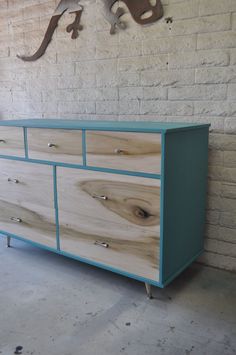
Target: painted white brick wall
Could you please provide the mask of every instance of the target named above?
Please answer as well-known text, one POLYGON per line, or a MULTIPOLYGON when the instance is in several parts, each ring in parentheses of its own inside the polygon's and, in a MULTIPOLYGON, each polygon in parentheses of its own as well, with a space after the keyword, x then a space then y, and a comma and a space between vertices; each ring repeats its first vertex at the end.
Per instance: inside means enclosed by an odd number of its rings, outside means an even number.
POLYGON ((25 63, 16 58, 16 54, 32 53, 40 44, 51 16, 58 1, 54 0, 0 0, 0 119, 33 118, 71 118, 84 119, 185 121, 189 122, 209 122, 213 125, 210 140, 209 177, 205 253, 199 260, 205 264, 236 271, 236 0, 163 0, 166 17, 173 17, 173 24, 167 24, 164 18, 153 26, 143 27, 136 24, 128 13, 124 16, 129 28, 113 36, 109 35, 109 26, 102 16, 100 10, 101 4, 99 0, 86 1, 86 7, 82 20, 84 28, 77 40, 73 41, 64 29, 72 22, 73 16, 67 14, 62 18, 45 56, 33 63, 25 63))

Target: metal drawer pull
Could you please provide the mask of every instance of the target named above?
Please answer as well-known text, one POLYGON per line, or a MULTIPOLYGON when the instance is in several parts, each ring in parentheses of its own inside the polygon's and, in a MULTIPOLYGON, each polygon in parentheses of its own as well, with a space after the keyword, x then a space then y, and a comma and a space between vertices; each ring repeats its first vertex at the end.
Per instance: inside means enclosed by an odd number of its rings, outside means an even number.
POLYGON ((95 241, 95 243, 94 244, 98 246, 100 246, 104 248, 109 248, 109 244, 104 242, 95 241))
POLYGON ((10 220, 15 222, 20 223, 22 222, 22 219, 20 218, 15 217, 11 217, 10 220))
POLYGON ((126 152, 123 150, 118 148, 114 150, 115 154, 123 154, 126 152))
POLYGON ((12 182, 17 184, 18 182, 19 184, 19 180, 18 179, 14 179, 8 178, 8 182, 12 182))
POLYGON ((55 147, 53 148, 57 147, 57 145, 52 143, 48 143, 48 147, 50 148, 55 147))
POLYGON ((7 142, 3 139, 0 139, 0 143, 5 143, 7 142))
POLYGON ((108 200, 108 197, 106 196, 93 195, 92 197, 96 199, 104 200, 108 200))

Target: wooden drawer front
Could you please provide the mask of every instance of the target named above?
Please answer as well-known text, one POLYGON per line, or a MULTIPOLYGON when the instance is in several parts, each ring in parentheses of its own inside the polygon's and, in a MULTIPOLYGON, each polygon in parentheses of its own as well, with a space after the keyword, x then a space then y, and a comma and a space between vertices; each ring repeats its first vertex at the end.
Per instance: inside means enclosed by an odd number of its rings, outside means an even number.
POLYGON ((0 162, 0 199, 23 205, 29 209, 32 205, 37 205, 54 208, 54 198, 53 175, 53 167, 44 165, 28 163, 24 162, 1 159, 0 162))
POLYGON ((7 201, 0 199, 0 231, 5 231, 41 244, 55 248, 56 248, 56 235, 55 218, 55 214, 54 209, 47 208, 43 206, 35 205, 31 205, 30 208, 24 207, 19 204, 13 202, 7 201))
POLYGON ((24 141, 24 135, 23 128, 13 127, 7 127, 1 126, 0 129, 0 155, 23 157, 25 156, 24 141))
POLYGON ((56 247, 56 235, 55 218, 54 201, 53 172, 52 167, 39 164, 34 164, 17 161, 13 161, 2 159, 0 162, 0 230, 18 235, 24 238, 52 247, 56 247))
POLYGON ((128 272, 158 281, 159 267, 160 202, 160 181, 157 180, 87 171, 81 171, 59 167, 57 172, 58 182, 58 194, 61 249, 66 252, 128 272))
POLYGON ((92 132, 86 132, 87 165, 91 166, 138 172, 160 174, 161 170, 161 134, 114 132, 92 132))
POLYGON ((27 130, 28 142, 28 146, 29 158, 43 160, 59 162, 75 164, 83 164, 82 153, 82 132, 78 130, 47 129, 38 129, 32 128, 27 130))

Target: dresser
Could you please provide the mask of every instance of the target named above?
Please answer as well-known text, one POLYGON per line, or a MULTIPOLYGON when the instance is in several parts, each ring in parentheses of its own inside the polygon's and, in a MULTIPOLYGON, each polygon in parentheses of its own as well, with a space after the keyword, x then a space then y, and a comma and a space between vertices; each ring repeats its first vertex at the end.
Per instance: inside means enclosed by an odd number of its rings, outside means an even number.
POLYGON ((207 176, 209 124, 199 124, 146 122, 55 120, 23 120, 0 121, 0 235, 6 237, 8 247, 12 238, 18 239, 62 255, 139 280, 145 283, 148 296, 151 297, 151 285, 165 287, 203 252, 203 245, 207 176))

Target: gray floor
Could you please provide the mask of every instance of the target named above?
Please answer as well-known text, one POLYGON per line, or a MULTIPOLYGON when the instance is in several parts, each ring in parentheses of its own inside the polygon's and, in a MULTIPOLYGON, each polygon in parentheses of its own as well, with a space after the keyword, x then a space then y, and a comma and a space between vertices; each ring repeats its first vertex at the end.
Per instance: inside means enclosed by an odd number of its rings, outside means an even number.
POLYGON ((236 353, 236 275, 226 272, 195 265, 187 270, 165 290, 154 289, 155 300, 147 300, 143 284, 42 250, 37 249, 18 241, 13 241, 13 248, 5 249, 5 239, 0 238, 0 354, 13 355, 17 346, 23 346, 22 354, 41 355, 115 355, 122 354, 127 355, 180 354, 219 355, 236 353))

